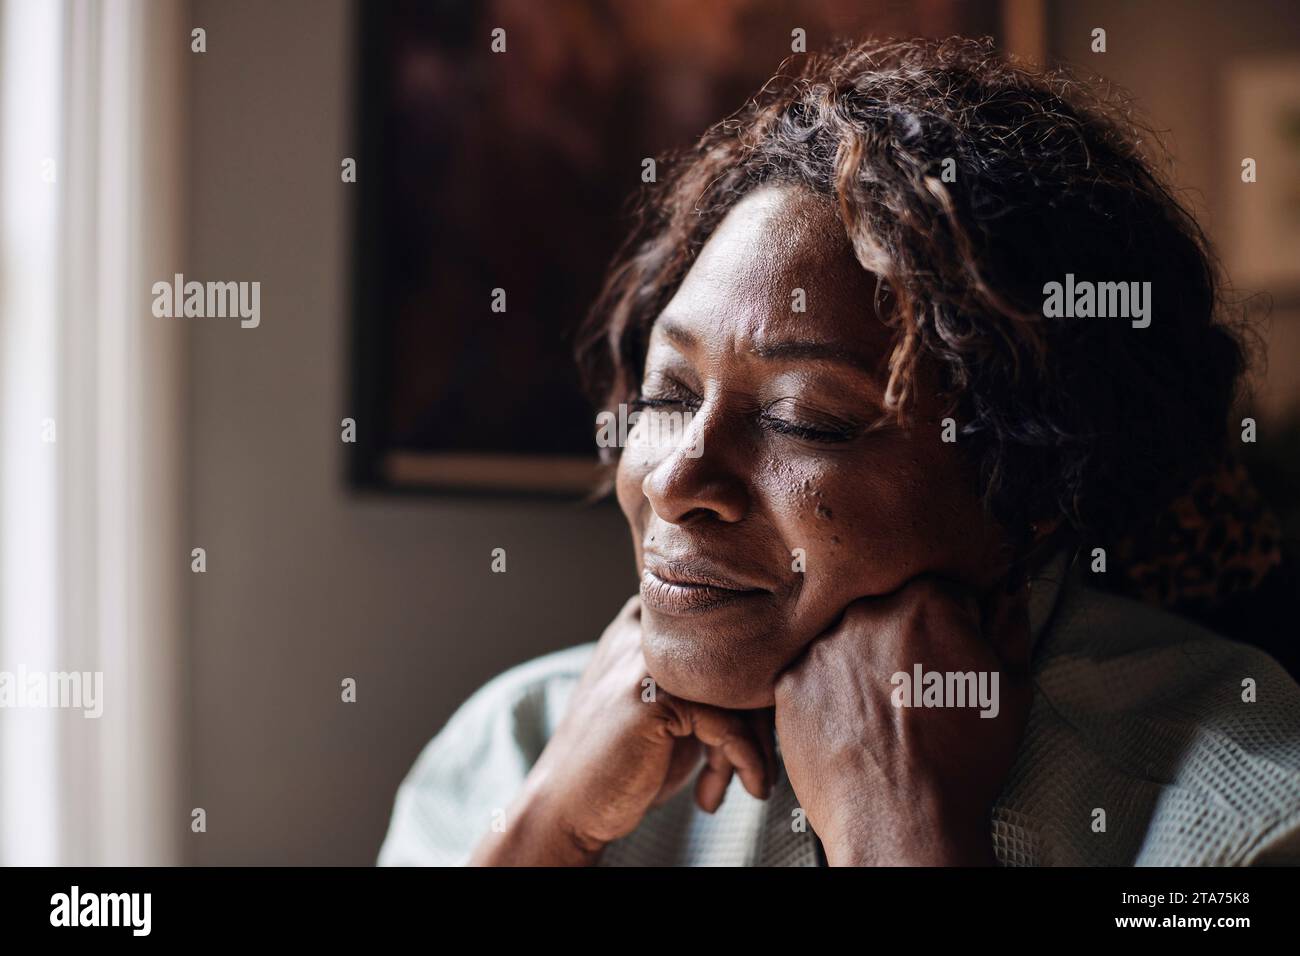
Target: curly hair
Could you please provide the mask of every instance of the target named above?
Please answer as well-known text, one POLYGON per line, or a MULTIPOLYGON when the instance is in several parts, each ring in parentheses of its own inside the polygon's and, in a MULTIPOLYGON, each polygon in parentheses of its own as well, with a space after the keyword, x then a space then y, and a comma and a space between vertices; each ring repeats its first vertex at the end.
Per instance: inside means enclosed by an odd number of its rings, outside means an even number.
POLYGON ((835 202, 847 237, 861 266, 879 277, 884 297, 864 305, 864 320, 884 303, 893 339, 887 395, 893 413, 905 420, 921 356, 936 359, 959 426, 959 444, 976 464, 986 507, 1010 529, 1053 518, 1077 532, 1104 537, 1156 512, 1222 451, 1227 419, 1247 362, 1242 331, 1223 317, 1218 270, 1205 235, 1156 170, 1169 161, 1156 135, 1133 119, 1127 98, 1095 91, 1063 70, 1040 73, 999 56, 989 40, 867 42, 804 59, 801 69, 785 72, 793 59, 744 107, 706 132, 694 147, 668 159, 669 176, 647 188, 634 210, 634 223, 578 336, 578 358, 593 399, 603 408, 631 399, 639 383, 650 329, 722 217, 745 195, 763 184, 799 184, 835 202), (1068 273, 1083 281, 1151 281, 1151 325, 1135 329, 1126 321, 1044 317, 1044 286, 1068 273))

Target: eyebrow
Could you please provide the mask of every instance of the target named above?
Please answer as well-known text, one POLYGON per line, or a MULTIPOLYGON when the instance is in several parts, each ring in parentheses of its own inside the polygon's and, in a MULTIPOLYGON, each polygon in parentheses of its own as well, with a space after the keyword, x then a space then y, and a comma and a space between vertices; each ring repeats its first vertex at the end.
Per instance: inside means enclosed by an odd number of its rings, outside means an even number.
MULTIPOLYGON (((762 344, 751 349, 750 353, 767 360, 785 359, 827 361, 850 366, 874 379, 878 374, 878 369, 857 353, 833 344, 807 341, 783 341, 762 344)), ((669 319, 664 319, 656 324, 668 339, 683 348, 692 349, 697 343, 697 337, 687 329, 669 319)))

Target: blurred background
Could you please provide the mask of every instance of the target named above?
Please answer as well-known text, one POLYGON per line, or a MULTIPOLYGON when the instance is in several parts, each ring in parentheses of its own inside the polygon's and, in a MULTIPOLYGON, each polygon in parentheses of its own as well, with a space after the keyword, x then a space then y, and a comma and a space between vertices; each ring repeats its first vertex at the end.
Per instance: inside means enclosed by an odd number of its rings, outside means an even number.
POLYGON ((1291 0, 1046 2, 1042 0, 717 0, 523 0, 354 4, 343 0, 0 0, 0 669, 103 671, 105 708, 99 720, 61 709, 0 709, 0 864, 372 864, 398 784, 423 745, 471 692, 504 668, 550 650, 594 639, 636 586, 627 533, 613 505, 584 503, 572 491, 591 469, 581 438, 591 426, 567 363, 568 333, 600 281, 646 158, 680 146, 744 100, 789 54, 796 27, 816 52, 840 37, 992 35, 1004 49, 1040 62, 1065 61, 1126 88, 1175 153, 1175 176, 1243 292, 1262 292, 1264 365, 1247 411, 1261 422, 1256 476, 1296 539, 1300 440, 1300 19, 1291 0), (260 281, 260 323, 153 315, 151 284, 181 273, 187 281, 260 281), (511 295, 507 313, 488 308, 494 287, 511 295), (1241 160, 1257 159, 1258 182, 1242 183, 1241 160), (507 53, 490 52, 493 28, 506 29, 507 53), (506 549, 507 573, 491 572, 492 549, 506 549), (345 679, 355 680, 356 702, 341 700, 345 679), (355 421, 356 442, 343 441, 343 419, 355 421))

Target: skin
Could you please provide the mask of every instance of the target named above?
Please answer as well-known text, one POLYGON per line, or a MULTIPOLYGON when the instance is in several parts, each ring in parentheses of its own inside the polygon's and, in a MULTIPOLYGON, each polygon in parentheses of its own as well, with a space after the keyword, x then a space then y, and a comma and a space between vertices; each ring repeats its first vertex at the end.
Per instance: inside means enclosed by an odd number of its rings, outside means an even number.
POLYGON ((857 262, 832 204, 796 187, 764 187, 741 200, 720 223, 652 330, 639 401, 649 414, 690 413, 681 433, 653 432, 646 417, 633 429, 620 459, 616 493, 631 530, 643 590, 607 629, 562 721, 509 813, 505 832, 489 834, 474 856, 477 863, 592 863, 607 843, 633 831, 648 810, 683 789, 703 759, 695 799, 711 813, 735 773, 754 796, 766 797, 779 771, 772 736, 778 734, 785 770, 830 863, 991 864, 987 816, 1014 759, 1029 705, 1027 587, 1006 587, 1011 551, 1004 532, 981 508, 973 473, 957 444, 941 441, 942 418, 949 413, 936 370, 922 362, 909 424, 881 424, 892 336, 873 309, 877 280, 857 262), (977 709, 894 707, 890 676, 918 662, 928 670, 999 671, 1001 706, 997 718, 980 718, 977 709), (806 312, 791 310, 794 289, 805 290, 806 312), (646 676, 653 680, 654 700, 645 700, 646 676))

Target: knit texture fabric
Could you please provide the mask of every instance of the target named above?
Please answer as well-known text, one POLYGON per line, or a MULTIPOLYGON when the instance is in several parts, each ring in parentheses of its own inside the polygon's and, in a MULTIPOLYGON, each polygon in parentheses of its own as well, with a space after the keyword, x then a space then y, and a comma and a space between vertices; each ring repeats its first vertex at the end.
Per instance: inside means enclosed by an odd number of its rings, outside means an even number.
MULTIPOLYGON (((992 840, 997 859, 1004 865, 1229 865, 1300 862, 1300 687, 1264 652, 1217 636, 1182 618, 1087 586, 1088 571, 1061 554, 1031 585, 1031 627, 1035 638, 1033 704, 1017 761, 992 813, 992 840), (1254 702, 1245 701, 1247 680, 1254 682, 1254 702)), ((424 750, 399 790, 390 828, 379 855, 380 865, 462 865, 492 824, 504 816, 558 722, 595 644, 585 644, 536 659, 497 676, 472 696, 424 750)), ((604 850, 602 866, 818 866, 815 836, 801 824, 797 798, 783 770, 768 801, 752 798, 734 778, 721 808, 711 816, 694 805, 692 786, 650 812, 634 832, 604 850)))

